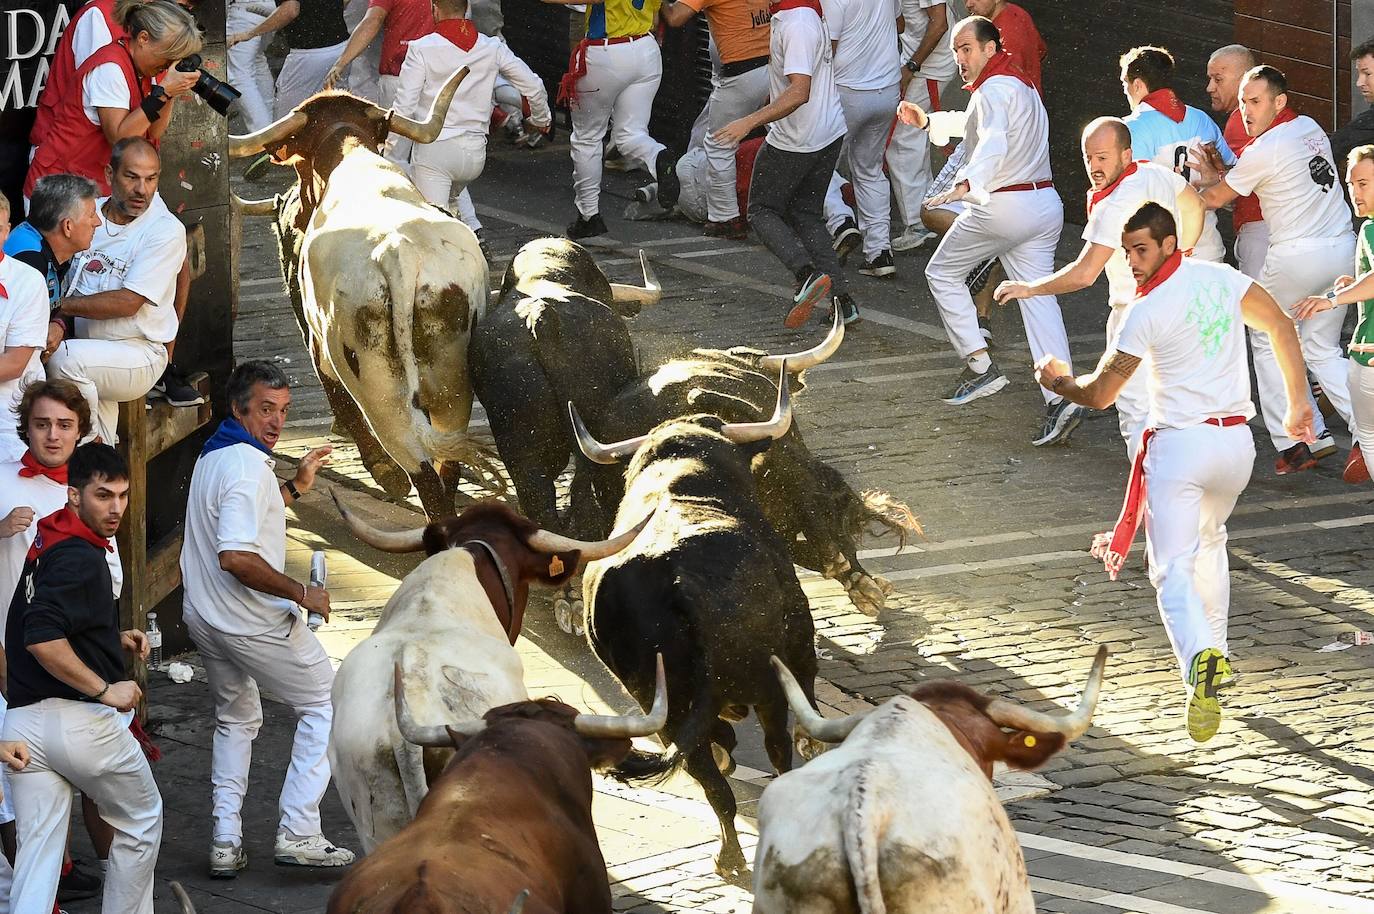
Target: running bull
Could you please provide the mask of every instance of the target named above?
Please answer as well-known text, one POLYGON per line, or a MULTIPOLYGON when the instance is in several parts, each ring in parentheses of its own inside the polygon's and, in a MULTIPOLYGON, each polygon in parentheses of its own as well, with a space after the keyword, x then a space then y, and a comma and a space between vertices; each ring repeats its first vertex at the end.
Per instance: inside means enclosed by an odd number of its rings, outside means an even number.
MULTIPOLYGON (((794 428, 754 462, 754 476, 765 515, 788 546, 795 564, 841 582, 857 609, 876 617, 892 587, 884 580, 865 571, 858 558, 858 539, 872 526, 905 535, 920 529, 909 508, 883 491, 856 492, 839 473, 810 452, 798 428, 794 428)), ((805 388, 799 372, 823 363, 839 349, 845 329, 837 315, 826 339, 812 349, 788 355, 772 355, 745 346, 725 350, 699 349, 665 363, 621 391, 606 409, 600 435, 614 440, 632 437, 660 422, 695 413, 711 413, 732 424, 766 419, 778 394, 774 381, 781 363, 789 366, 795 391, 805 388)), ((616 505, 624 484, 618 472, 601 471, 594 476, 598 503, 616 505)), ((604 518, 600 530, 609 529, 604 518)))
POLYGON ((785 367, 773 416, 760 423, 726 423, 714 416, 697 416, 662 424, 645 437, 608 445, 598 444, 573 417, 582 447, 589 459, 604 462, 633 456, 626 474, 626 493, 619 510, 619 525, 656 508, 649 527, 635 545, 607 560, 590 564, 584 578, 588 636, 595 653, 644 706, 652 694, 655 655, 663 655, 671 688, 664 738, 677 747, 670 755, 634 754, 616 770, 624 778, 662 777, 681 764, 700 785, 719 820, 722 839, 716 870, 728 878, 739 879, 747 869, 734 824, 736 801, 725 777, 737 739, 731 725, 753 709, 761 724, 770 761, 780 773, 793 765, 785 695, 769 667, 769 654, 783 655, 798 670, 809 696, 816 670, 813 621, 786 545, 766 519, 749 463, 786 434, 792 420, 785 367))
POLYGON ((1044 714, 949 681, 928 682, 871 710, 828 721, 817 714, 807 693, 778 658, 772 660, 800 726, 816 739, 843 744, 768 785, 760 801, 754 884, 754 914, 866 914, 940 912, 951 914, 1034 914, 1034 903, 1018 839, 990 783, 995 761, 1025 769, 1037 767, 1088 730, 1102 682, 1108 650, 1099 648, 1077 711, 1063 716, 1044 714))
POLYGON ((632 737, 652 734, 663 726, 669 703, 661 660, 648 715, 591 716, 553 699, 519 701, 489 710, 481 719, 423 725, 410 710, 400 667, 395 668, 395 715, 402 737, 419 748, 457 750, 421 804, 414 821, 352 868, 332 894, 327 914, 505 914, 518 892, 527 891, 522 904, 530 914, 605 914, 612 904, 605 864, 592 821, 592 786, 589 769, 613 765, 630 753, 632 737))
POLYGON ((486 309, 487 264, 472 230, 424 200, 404 172, 377 152, 390 132, 424 144, 437 139, 452 97, 468 70, 457 71, 439 92, 426 122, 416 122, 341 91, 317 94, 274 123, 252 134, 230 137, 230 154, 243 157, 269 151, 277 162, 295 165, 299 180, 293 227, 302 234, 297 267, 303 315, 320 376, 346 391, 382 449, 409 477, 431 518, 451 514, 462 468, 483 473, 498 489, 500 476, 490 455, 466 434, 473 400, 467 369, 467 346, 472 327, 486 309))
POLYGON ((479 720, 490 708, 527 699, 521 661, 513 646, 521 630, 530 582, 556 586, 575 574, 581 562, 608 557, 628 545, 640 528, 603 542, 580 542, 542 529, 494 499, 472 505, 459 516, 408 531, 387 532, 373 528, 339 504, 345 522, 360 540, 382 551, 397 553, 424 551, 429 556, 403 580, 387 604, 372 634, 351 651, 338 670, 331 696, 337 720, 348 722, 330 732, 329 756, 337 788, 367 854, 413 819, 434 775, 441 771, 447 752, 421 749, 401 736, 393 710, 394 670, 410 705, 423 720, 479 720))

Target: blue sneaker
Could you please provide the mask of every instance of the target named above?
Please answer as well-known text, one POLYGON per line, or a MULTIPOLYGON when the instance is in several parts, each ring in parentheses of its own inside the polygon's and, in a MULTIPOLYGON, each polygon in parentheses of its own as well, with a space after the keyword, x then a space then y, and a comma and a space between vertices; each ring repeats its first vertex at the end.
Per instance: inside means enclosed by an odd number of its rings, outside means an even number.
POLYGON ((832 285, 831 277, 826 273, 812 272, 805 281, 800 283, 794 296, 794 305, 784 319, 784 326, 790 329, 795 329, 804 325, 809 320, 815 305, 830 297, 832 285))
POLYGON ((1067 442, 1074 429, 1081 423, 1083 412, 1082 407, 1065 399, 1048 405, 1041 433, 1031 442, 1035 447, 1067 442))
POLYGON ((963 405, 980 398, 992 395, 1004 388, 1008 383, 1008 379, 1000 371, 993 361, 986 372, 979 374, 967 365, 960 375, 958 383, 951 393, 942 399, 944 403, 951 405, 963 405))

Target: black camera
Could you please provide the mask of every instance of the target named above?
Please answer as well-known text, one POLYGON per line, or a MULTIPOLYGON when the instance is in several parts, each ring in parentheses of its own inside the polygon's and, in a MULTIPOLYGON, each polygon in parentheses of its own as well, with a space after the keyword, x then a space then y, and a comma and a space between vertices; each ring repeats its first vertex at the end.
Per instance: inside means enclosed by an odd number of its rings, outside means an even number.
POLYGON ((193 54, 179 61, 176 65, 177 71, 188 72, 199 71, 199 78, 192 88, 194 92, 221 115, 227 116, 230 106, 242 95, 234 87, 210 75, 202 66, 202 59, 200 55, 193 54))

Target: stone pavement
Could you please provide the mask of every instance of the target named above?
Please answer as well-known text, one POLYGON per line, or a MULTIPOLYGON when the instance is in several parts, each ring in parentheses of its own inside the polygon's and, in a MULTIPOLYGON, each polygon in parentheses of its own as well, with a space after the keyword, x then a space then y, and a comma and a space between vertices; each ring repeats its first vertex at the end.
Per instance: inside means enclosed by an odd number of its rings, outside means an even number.
MULTIPOLYGON (((1043 408, 1015 312, 996 314, 997 358, 1014 382, 1004 393, 958 409, 938 402, 957 371, 921 274, 928 251, 899 256, 895 282, 853 277, 866 322, 852 330, 835 360, 811 372, 797 412, 812 449, 861 488, 885 489, 917 510, 926 536, 903 547, 877 540, 860 557, 897 586, 877 620, 858 614, 836 584, 803 574, 817 624, 823 700, 836 712, 883 700, 923 680, 947 677, 1048 710, 1075 702, 1093 651, 1104 642, 1113 653, 1093 730, 1034 777, 1001 778, 1042 910, 1067 914, 1239 914, 1374 911, 1374 688, 1368 684, 1374 647, 1322 652, 1343 633, 1374 627, 1374 489, 1342 485, 1336 458, 1300 477, 1274 477, 1272 449, 1262 439, 1254 478, 1232 521, 1232 647, 1240 680, 1225 696, 1227 718, 1219 737, 1199 748, 1185 737, 1178 681, 1137 547, 1119 581, 1111 583, 1085 547, 1116 518, 1127 469, 1112 415, 1086 420, 1068 447, 1036 449, 1028 445, 1043 408)), ((781 351, 805 346, 824 331, 819 322, 796 333, 780 327, 789 277, 758 245, 705 239, 691 225, 619 221, 632 182, 610 174, 602 204, 613 234, 592 244, 613 279, 635 281, 636 248, 648 250, 668 294, 631 324, 645 363, 690 346, 748 343, 781 351)), ((209 702, 201 682, 179 686, 154 684, 151 707, 168 759, 156 767, 170 807, 162 872, 193 887, 202 912, 320 911, 335 876, 277 871, 269 865, 273 798, 290 742, 289 714, 272 704, 259 746, 247 820, 262 829, 248 840, 254 868, 236 883, 210 883, 202 874, 207 843, 209 702)), ((721 882, 710 869, 717 836, 712 816, 694 783, 679 776, 658 789, 632 789, 599 780, 595 814, 621 910, 746 911, 749 893, 721 882)), ((299 389, 289 435, 278 450, 288 459, 327 439, 339 446, 330 478, 359 509, 397 527, 418 522, 413 506, 387 499, 359 470, 351 444, 329 437, 329 418, 280 288, 273 243, 265 223, 251 222, 245 233, 237 354, 284 359, 299 389)), ((303 578, 311 548, 328 548, 336 615, 322 635, 336 660, 366 635, 393 587, 414 561, 372 552, 342 531, 325 499, 310 498, 292 518, 289 572, 303 578)), ((529 154, 495 148, 474 196, 500 263, 531 237, 559 230, 572 216, 566 146, 529 154)), ((559 631, 538 594, 520 648, 532 694, 555 694, 580 707, 626 709, 629 701, 581 640, 559 631)), ((1102 350, 1103 288, 1065 298, 1064 311, 1080 369, 1102 350)), ((752 721, 744 725, 735 784, 746 834, 767 766, 752 721)), ((326 829, 347 844, 354 839, 331 794, 326 829)), ((1061 261, 1078 250, 1077 232, 1069 226, 1061 244, 1061 261)))

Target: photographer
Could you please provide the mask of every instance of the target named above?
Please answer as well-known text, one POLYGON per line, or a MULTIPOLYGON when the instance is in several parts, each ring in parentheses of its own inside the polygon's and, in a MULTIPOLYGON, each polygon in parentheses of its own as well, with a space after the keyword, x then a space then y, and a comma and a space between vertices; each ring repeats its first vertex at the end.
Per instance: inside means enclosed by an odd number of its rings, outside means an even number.
POLYGON ((50 82, 39 103, 51 102, 52 124, 34 153, 24 187, 26 201, 39 178, 63 171, 96 180, 103 195, 111 191, 104 171, 114 144, 125 137, 143 137, 156 144, 169 123, 175 99, 191 91, 201 74, 174 69, 173 64, 200 51, 202 43, 198 27, 188 11, 167 0, 154 0, 118 6, 119 23, 128 35, 95 51, 76 69, 74 85, 66 89, 50 82))

